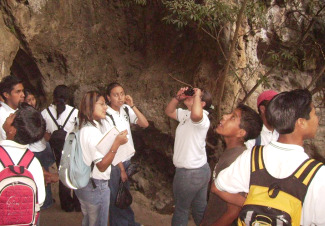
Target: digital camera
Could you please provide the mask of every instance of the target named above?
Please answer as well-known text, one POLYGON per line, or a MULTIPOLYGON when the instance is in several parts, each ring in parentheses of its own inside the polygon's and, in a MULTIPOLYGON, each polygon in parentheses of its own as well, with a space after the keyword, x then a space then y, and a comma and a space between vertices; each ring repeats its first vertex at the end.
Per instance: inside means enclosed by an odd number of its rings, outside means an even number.
POLYGON ((187 96, 193 96, 195 92, 194 92, 193 88, 188 88, 188 89, 184 91, 184 95, 187 96))

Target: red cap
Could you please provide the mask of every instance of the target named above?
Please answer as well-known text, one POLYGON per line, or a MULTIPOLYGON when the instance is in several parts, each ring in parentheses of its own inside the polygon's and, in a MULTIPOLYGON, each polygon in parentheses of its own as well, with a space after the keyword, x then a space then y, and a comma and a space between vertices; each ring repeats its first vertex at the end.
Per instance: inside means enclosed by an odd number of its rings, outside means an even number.
POLYGON ((257 108, 258 108, 262 101, 267 100, 269 101, 270 100, 276 95, 279 93, 273 90, 268 90, 263 92, 258 96, 257 101, 257 108))

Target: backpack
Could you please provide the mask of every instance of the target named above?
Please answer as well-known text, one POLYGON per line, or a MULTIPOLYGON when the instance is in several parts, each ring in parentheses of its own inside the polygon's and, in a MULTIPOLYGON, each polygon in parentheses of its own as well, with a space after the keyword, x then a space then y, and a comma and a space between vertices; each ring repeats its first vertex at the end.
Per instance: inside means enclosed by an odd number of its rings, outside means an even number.
POLYGON ((85 187, 88 183, 90 179, 90 175, 92 170, 92 166, 87 166, 83 160, 83 155, 82 150, 80 144, 80 136, 79 131, 75 132, 71 132, 68 136, 64 143, 59 169, 59 177, 62 183, 69 188, 74 189, 79 189, 85 187))
POLYGON ((313 159, 308 159, 299 166, 291 176, 281 179, 274 178, 266 170, 263 159, 263 146, 254 146, 252 150, 251 159, 251 172, 249 192, 238 218, 238 225, 284 225, 291 225, 300 226, 301 212, 303 204, 308 187, 317 171, 323 164, 313 159))
POLYGON ((17 165, 15 165, 5 149, 0 145, 0 160, 4 168, 0 173, 0 225, 36 225, 40 209, 38 202, 38 193, 36 184, 32 175, 28 168, 34 157, 34 155, 31 151, 27 149, 17 165))
MULTIPOLYGON (((129 109, 126 107, 123 108, 126 113, 128 117, 129 123, 131 123, 130 120, 129 109)), ((114 126, 116 126, 115 120, 114 119, 112 115, 106 112, 106 115, 109 116, 112 121, 114 126)))
POLYGON ((50 116, 58 128, 57 130, 53 131, 53 133, 51 135, 49 142, 51 147, 55 152, 59 153, 62 151, 63 147, 67 132, 64 129, 64 128, 68 121, 75 108, 72 109, 62 126, 58 124, 54 117, 50 111, 49 108, 46 108, 50 116))

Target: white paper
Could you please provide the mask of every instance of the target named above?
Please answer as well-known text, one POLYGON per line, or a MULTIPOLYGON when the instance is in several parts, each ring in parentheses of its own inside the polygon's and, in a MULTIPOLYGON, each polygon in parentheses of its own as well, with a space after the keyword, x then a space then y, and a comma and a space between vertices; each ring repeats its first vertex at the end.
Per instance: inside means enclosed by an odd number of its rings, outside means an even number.
MULTIPOLYGON (((113 128, 106 132, 103 137, 96 146, 97 150, 101 152, 105 156, 109 151, 112 146, 116 136, 120 133, 115 126, 113 128)), ((114 158, 112 162, 112 165, 116 166, 115 165, 128 159, 132 156, 134 155, 135 151, 134 147, 128 142, 126 144, 120 145, 114 158)))

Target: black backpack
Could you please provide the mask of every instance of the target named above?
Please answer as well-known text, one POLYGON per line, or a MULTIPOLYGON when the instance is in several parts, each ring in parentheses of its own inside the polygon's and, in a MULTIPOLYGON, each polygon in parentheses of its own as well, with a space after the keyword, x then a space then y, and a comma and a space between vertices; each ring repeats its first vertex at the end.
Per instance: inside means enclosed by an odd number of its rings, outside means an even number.
POLYGON ((47 110, 50 116, 55 123, 58 128, 57 130, 53 131, 53 133, 51 135, 49 142, 51 147, 54 151, 56 153, 61 153, 61 152, 63 149, 64 144, 67 132, 64 129, 64 128, 75 108, 72 109, 67 118, 62 126, 58 124, 54 117, 50 111, 48 107, 47 110))

